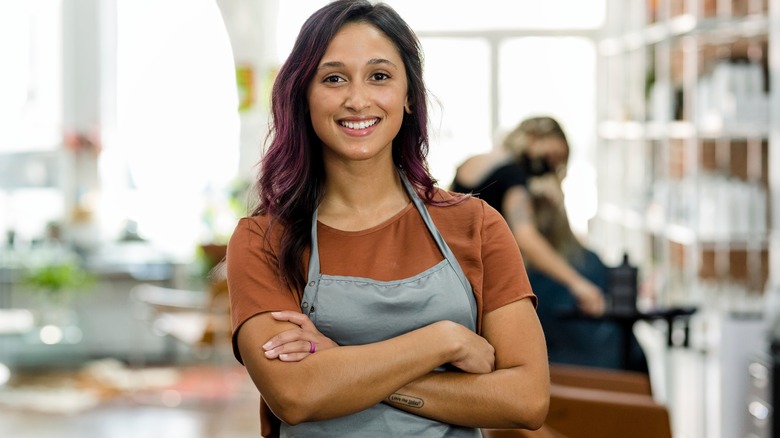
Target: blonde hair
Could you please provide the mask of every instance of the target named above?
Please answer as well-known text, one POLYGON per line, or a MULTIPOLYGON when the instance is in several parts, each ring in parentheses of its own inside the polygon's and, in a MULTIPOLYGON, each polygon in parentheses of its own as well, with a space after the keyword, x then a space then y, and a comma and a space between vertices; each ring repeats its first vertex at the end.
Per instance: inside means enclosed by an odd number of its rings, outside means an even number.
POLYGON ((513 130, 507 134, 503 141, 504 148, 509 151, 517 158, 521 157, 526 151, 531 143, 536 140, 547 137, 557 137, 563 140, 568 149, 568 141, 564 132, 560 124, 553 118, 547 116, 531 117, 524 120, 513 130))
POLYGON ((582 244, 572 230, 564 206, 550 199, 544 195, 538 194, 531 197, 534 213, 534 220, 536 228, 557 252, 574 265, 580 264, 584 256, 585 250, 582 244))

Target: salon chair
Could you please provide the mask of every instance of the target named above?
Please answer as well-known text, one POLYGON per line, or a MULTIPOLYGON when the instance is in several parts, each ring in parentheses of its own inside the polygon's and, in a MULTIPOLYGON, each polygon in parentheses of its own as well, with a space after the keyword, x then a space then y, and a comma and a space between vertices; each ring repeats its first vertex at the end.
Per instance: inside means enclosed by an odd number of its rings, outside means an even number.
MULTIPOLYGON (((185 345, 198 357, 204 358, 212 355, 223 347, 219 344, 229 344, 230 329, 227 303, 213 299, 208 291, 201 291, 170 288, 144 283, 134 287, 130 293, 133 301, 147 308, 143 319, 149 322, 155 332, 185 345)), ((168 348, 167 361, 174 362, 177 349, 174 344, 168 348)))
POLYGON ((544 426, 538 431, 503 429, 483 429, 483 437, 488 438, 581 438, 626 438, 672 438, 670 419, 667 408, 653 399, 648 374, 634 372, 567 365, 551 364, 550 369, 551 388, 550 407, 544 426))

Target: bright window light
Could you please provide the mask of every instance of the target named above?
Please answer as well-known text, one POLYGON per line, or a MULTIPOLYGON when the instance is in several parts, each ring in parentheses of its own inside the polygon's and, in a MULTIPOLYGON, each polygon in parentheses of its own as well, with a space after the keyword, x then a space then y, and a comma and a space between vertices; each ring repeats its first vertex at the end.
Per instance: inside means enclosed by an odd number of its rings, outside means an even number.
POLYGON ((226 186, 237 174, 240 130, 235 70, 230 42, 216 2, 208 0, 136 0, 117 4, 117 127, 114 157, 121 155, 123 159, 114 161, 118 175, 108 175, 109 179, 125 177, 119 166, 125 162, 129 191, 106 208, 123 211, 126 217, 136 222, 141 236, 175 253, 192 251, 203 230, 201 220, 205 205, 205 193, 213 188, 226 186))
POLYGON ((28 0, 24 1, 0 1, 0 58, 3 66, 0 71, 0 152, 55 149, 60 143, 62 116, 62 69, 61 28, 62 12, 61 1, 45 0, 28 0))
POLYGON ((279 1, 276 23, 277 34, 276 47, 277 61, 281 65, 290 53, 292 49, 301 27, 310 15, 323 6, 328 2, 324 0, 301 0, 291 1, 279 1))
MULTIPOLYGON (((603 25, 605 17, 605 0, 546 0, 542 2, 534 0, 481 0, 477 6, 467 2, 454 2, 450 0, 383 0, 395 9, 416 32, 502 30, 598 29, 603 25)), ((277 59, 281 64, 288 55, 302 24, 315 11, 326 4, 327 0, 297 0, 293 1, 280 1, 276 23, 277 29, 277 59)))
POLYGON ((430 142, 429 163, 433 175, 442 187, 447 187, 452 181, 457 166, 468 157, 474 154, 487 151, 491 148, 490 103, 489 95, 490 85, 490 48, 486 40, 479 38, 423 38, 421 42, 426 56, 425 82, 430 92, 429 107, 430 116, 429 131, 430 142), (457 58, 461 53, 469 53, 469 62, 453 64, 452 60, 457 58))
POLYGON ((508 39, 500 48, 499 86, 500 90, 499 118, 502 129, 513 129, 522 119, 536 115, 548 115, 557 119, 562 125, 567 135, 571 149, 569 172, 565 186, 567 206, 572 226, 577 232, 583 233, 587 232, 587 221, 595 214, 596 202, 596 187, 593 175, 592 154, 595 147, 595 111, 596 55, 594 43, 589 39, 573 37, 528 37, 508 39))
POLYGON ((454 2, 450 0, 384 0, 390 5, 417 31, 442 31, 532 29, 596 29, 603 25, 605 14, 605 0, 482 0, 477 3, 467 2, 454 2))

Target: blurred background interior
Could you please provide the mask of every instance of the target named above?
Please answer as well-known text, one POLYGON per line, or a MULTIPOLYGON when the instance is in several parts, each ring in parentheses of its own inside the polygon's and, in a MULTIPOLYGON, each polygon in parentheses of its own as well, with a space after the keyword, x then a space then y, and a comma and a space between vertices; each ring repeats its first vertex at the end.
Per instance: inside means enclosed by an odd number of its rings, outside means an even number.
MULTIPOLYGON (((304 19, 326 0, 5 0, 0 3, 0 371, 0 437, 258 437, 257 393, 230 351, 226 287, 218 265, 235 222, 252 206, 251 186, 267 128, 270 86, 304 19)), ((442 186, 449 185, 457 165, 469 156, 490 150, 497 136, 530 115, 552 115, 566 128, 572 150, 565 186, 567 214, 575 233, 609 265, 618 266, 626 256, 638 268, 635 292, 637 316, 626 321, 647 355, 651 402, 668 414, 668 428, 675 438, 770 437, 773 432, 775 342, 780 336, 780 90, 780 0, 485 0, 473 2, 387 0, 418 33, 425 52, 426 81, 434 100, 430 167, 442 186)), ((600 421, 615 422, 629 402, 618 402, 600 421)))

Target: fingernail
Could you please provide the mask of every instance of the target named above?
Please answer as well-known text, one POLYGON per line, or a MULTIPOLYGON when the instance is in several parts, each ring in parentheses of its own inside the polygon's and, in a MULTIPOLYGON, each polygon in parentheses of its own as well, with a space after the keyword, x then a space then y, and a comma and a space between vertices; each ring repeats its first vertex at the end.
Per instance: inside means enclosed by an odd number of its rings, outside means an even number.
POLYGON ((273 351, 272 351, 268 350, 270 351, 265 351, 264 353, 265 355, 270 357, 273 353, 273 351))
POLYGON ((279 357, 282 360, 287 360, 288 358, 288 354, 280 354, 279 357))
POLYGON ((265 350, 269 350, 271 348, 272 344, 273 343, 269 341, 261 347, 265 350))
POLYGON ((280 312, 276 311, 278 312, 271 312, 272 316, 276 317, 280 315, 280 312))

